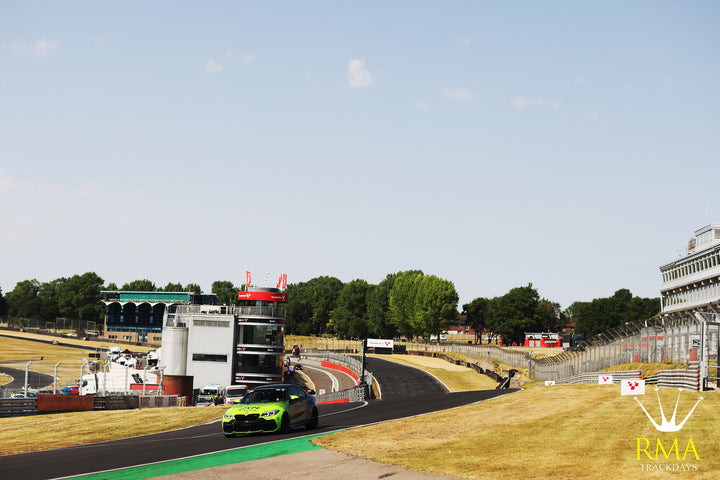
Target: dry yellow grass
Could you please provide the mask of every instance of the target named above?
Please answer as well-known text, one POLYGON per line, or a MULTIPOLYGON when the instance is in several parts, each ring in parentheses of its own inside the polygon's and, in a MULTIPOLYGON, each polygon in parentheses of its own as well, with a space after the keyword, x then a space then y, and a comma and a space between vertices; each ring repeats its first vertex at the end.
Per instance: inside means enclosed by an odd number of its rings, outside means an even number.
MULTIPOLYGON (((0 455, 63 447, 110 440, 166 431, 219 420, 226 408, 224 405, 213 407, 178 407, 109 411, 93 411, 50 414, 41 416, 43 425, 52 425, 52 428, 39 428, 36 419, 41 417, 32 417, 34 421, 28 421, 28 417, 14 417, 0 419, 0 455)), ((218 423, 218 434, 222 433, 218 423)))
MULTIPOLYGON (((396 421, 334 434, 314 440, 318 445, 381 462, 414 469, 473 479, 497 478, 530 480, 551 478, 616 479, 663 478, 667 472, 645 472, 642 468, 656 468, 660 465, 694 465, 698 470, 691 473, 692 478, 716 478, 720 473, 720 443, 716 413, 720 405, 720 395, 711 392, 700 403, 686 426, 677 434, 657 433, 636 401, 631 396, 620 396, 619 386, 576 385, 572 386, 536 387, 478 404, 416 418, 396 421), (637 460, 637 439, 647 438, 652 444, 649 450, 652 455, 659 437, 668 451, 677 436, 681 459, 689 438, 693 440, 699 460, 690 451, 684 460, 676 460, 674 451, 666 461, 660 452, 660 462, 648 459, 641 451, 641 460, 637 460)), ((678 416, 684 418, 699 397, 699 393, 681 392, 678 416)), ((671 415, 677 396, 677 389, 661 389, 660 393, 667 417, 671 415)), ((659 422, 659 408, 653 390, 640 399, 648 411, 659 422)))

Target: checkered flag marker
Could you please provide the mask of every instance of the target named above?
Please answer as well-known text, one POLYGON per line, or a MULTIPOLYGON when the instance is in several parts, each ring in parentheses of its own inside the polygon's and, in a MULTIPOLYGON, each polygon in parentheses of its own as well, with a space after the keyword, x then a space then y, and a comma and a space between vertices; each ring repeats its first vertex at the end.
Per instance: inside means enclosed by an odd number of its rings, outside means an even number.
POLYGON ((547 380, 549 381, 545 381, 545 386, 550 386, 555 385, 555 381, 547 380))
POLYGON ((611 375, 598 375, 598 384, 613 384, 613 376, 611 375))
POLYGON ((621 380, 621 395, 645 395, 645 380, 637 379, 630 380, 621 380))

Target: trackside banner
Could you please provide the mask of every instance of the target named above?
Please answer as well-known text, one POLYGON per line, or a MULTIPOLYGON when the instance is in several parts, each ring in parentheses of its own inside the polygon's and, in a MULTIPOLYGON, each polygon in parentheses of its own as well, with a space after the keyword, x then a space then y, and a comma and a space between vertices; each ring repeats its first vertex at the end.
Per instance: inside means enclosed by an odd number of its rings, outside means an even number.
POLYGON ((372 348, 394 348, 394 340, 379 339, 375 339, 367 338, 367 347, 372 348))

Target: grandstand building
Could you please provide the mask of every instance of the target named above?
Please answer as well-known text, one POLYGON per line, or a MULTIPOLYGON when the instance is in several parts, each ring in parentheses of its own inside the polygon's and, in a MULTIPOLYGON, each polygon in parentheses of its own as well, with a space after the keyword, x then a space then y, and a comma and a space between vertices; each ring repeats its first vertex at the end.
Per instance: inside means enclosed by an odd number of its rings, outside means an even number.
POLYGON ((698 312, 716 314, 720 320, 720 224, 711 224, 696 230, 693 238, 689 240, 686 254, 677 260, 660 267, 662 278, 661 296, 662 308, 661 313, 663 317, 667 318, 691 316, 698 312))
POLYGON ((101 291, 105 305, 104 328, 101 338, 113 341, 161 343, 163 320, 167 307, 171 305, 219 305, 220 301, 217 295, 211 294, 200 294, 192 292, 136 291, 101 291))

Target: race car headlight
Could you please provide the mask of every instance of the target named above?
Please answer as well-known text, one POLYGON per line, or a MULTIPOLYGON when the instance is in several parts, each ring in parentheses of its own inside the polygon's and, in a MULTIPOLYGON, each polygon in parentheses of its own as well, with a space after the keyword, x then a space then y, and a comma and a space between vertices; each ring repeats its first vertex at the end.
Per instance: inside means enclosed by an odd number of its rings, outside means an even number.
POLYGON ((234 418, 234 416, 233 414, 229 412, 225 412, 224 414, 224 418, 229 420, 234 418))
POLYGON ((281 411, 279 410, 270 410, 272 411, 268 411, 261 414, 261 417, 272 417, 276 415, 281 411))

